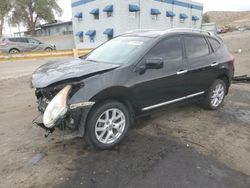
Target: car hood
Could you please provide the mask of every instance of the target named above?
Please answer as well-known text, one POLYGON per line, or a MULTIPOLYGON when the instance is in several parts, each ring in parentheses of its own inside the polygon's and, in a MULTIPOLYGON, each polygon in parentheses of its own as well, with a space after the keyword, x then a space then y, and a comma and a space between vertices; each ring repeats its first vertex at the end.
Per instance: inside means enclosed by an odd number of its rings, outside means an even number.
POLYGON ((78 59, 65 60, 48 62, 48 63, 41 66, 32 74, 32 87, 37 88, 43 88, 57 82, 73 78, 77 78, 90 75, 94 75, 99 73, 103 71, 106 71, 111 70, 120 66, 120 65, 111 64, 103 63, 99 63, 86 61, 78 58, 78 59))

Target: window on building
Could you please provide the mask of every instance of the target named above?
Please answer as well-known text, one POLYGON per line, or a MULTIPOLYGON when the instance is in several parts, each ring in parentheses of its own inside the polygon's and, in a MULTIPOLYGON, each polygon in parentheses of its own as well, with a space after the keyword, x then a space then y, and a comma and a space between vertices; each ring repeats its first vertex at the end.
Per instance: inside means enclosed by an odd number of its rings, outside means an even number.
POLYGON ((79 36, 79 42, 82 43, 84 42, 84 40, 83 36, 79 36))
POLYGON ((113 12, 107 12, 107 17, 113 17, 113 12))
POLYGON ((94 14, 94 18, 95 20, 99 20, 99 14, 94 14))
POLYGON ((90 10, 90 14, 92 14, 95 20, 99 20, 99 8, 97 8, 93 9, 91 12, 90 10))
POLYGON ((107 39, 109 40, 113 39, 113 36, 111 35, 107 35, 107 39))
POLYGON ((199 19, 199 17, 197 16, 192 16, 192 20, 194 25, 196 25, 196 23, 199 19))
POLYGON ((185 23, 185 19, 181 19, 180 17, 180 23, 185 23))
POLYGON ((138 12, 140 11, 140 7, 138 5, 130 4, 129 5, 128 9, 129 7, 129 17, 133 19, 136 19, 137 18, 139 13, 138 12))
POLYGON ((82 12, 79 12, 74 15, 74 16, 78 21, 79 22, 83 21, 82 20, 82 16, 83 18, 82 12))
POLYGON ((129 18, 134 19, 136 19, 138 16, 137 12, 129 12, 129 18))
POLYGON ((79 42, 84 42, 84 37, 83 39, 84 34, 81 30, 80 32, 77 32, 75 36, 78 37, 79 42))
POLYGON ((158 20, 158 15, 151 15, 152 20, 158 20))
POLYGON ((158 16, 161 14, 160 10, 155 8, 151 8, 151 16, 152 20, 158 20, 158 16))
POLYGON ((78 17, 80 18, 77 18, 78 22, 82 22, 82 17, 78 17))
POLYGON ((204 37, 196 36, 184 36, 185 46, 187 57, 191 59, 191 58, 195 58, 205 56, 209 54, 209 47, 204 37))
POLYGON ((185 23, 185 21, 188 17, 186 14, 182 13, 181 13, 179 17, 180 19, 180 23, 185 23))
POLYGON ((103 12, 106 12, 108 18, 109 17, 113 17, 113 8, 114 10, 113 5, 110 5, 106 6, 103 10, 103 12))

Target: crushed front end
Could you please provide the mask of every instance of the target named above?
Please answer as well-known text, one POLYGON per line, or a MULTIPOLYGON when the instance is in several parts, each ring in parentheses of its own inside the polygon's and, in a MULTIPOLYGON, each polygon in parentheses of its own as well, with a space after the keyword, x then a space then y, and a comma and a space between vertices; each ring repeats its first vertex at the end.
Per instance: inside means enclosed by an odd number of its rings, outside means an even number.
POLYGON ((46 136, 51 133, 57 128, 70 134, 74 134, 78 136, 83 136, 86 117, 90 107, 94 104, 90 102, 81 103, 77 104, 69 104, 68 101, 79 88, 80 87, 76 85, 72 85, 68 84, 69 85, 62 85, 54 86, 38 89, 36 89, 35 94, 37 98, 38 108, 40 115, 32 121, 33 123, 41 127, 47 131, 46 136))

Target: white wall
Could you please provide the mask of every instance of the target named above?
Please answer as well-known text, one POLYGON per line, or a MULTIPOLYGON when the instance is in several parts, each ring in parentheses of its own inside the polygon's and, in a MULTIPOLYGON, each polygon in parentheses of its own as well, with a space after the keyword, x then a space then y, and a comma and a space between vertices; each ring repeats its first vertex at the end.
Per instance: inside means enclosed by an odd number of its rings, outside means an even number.
POLYGON ((56 36, 44 36, 34 37, 37 39, 42 42, 49 44, 55 45, 57 50, 62 50, 71 49, 75 48, 74 39, 73 35, 58 35, 56 36))
MULTIPOLYGON (((103 34, 104 30, 108 28, 114 28, 114 36, 116 36, 130 30, 140 29, 154 29, 165 30, 171 28, 171 22, 169 17, 166 17, 166 11, 173 11, 176 15, 173 19, 173 27, 180 28, 187 28, 191 27, 196 28, 201 28, 201 19, 202 11, 185 7, 175 5, 174 7, 170 4, 153 0, 96 0, 91 2, 72 8, 73 26, 74 35, 75 43, 77 48, 94 48, 102 43, 107 40, 107 36, 103 34), (133 4, 140 5, 141 13, 137 13, 135 18, 132 18, 128 8, 129 4, 133 4), (107 5, 113 5, 114 9, 113 13, 113 17, 107 17, 106 13, 102 11, 107 5), (89 37, 85 35, 88 30, 96 30, 95 43, 90 43, 89 37), (157 20, 153 20, 151 13, 151 8, 156 8, 160 10, 162 14, 157 17, 157 20), (95 20, 93 15, 88 13, 95 8, 99 8, 99 20, 95 20), (75 36, 78 31, 84 31, 84 43, 79 43, 79 37, 75 36), (184 13, 188 15, 189 19, 186 19, 184 23, 180 23, 179 14, 184 13), (78 22, 74 15, 78 12, 83 12, 83 17, 82 22, 78 22), (194 24, 192 20, 192 15, 197 15, 200 19, 194 24)), ((202 6, 203 5, 199 3, 193 2, 191 3, 202 6)), ((190 0, 183 0, 181 1, 190 3, 190 0)), ((72 0, 72 2, 76 2, 80 0, 72 0)))

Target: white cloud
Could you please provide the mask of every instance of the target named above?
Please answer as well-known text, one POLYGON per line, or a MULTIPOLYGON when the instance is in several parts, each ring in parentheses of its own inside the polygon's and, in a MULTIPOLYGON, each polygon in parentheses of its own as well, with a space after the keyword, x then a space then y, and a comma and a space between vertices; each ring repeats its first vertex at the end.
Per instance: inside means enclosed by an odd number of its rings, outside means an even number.
POLYGON ((249 10, 250 12, 250 1, 248 0, 197 0, 195 1, 200 2, 204 4, 204 12, 209 11, 244 11, 249 10))
POLYGON ((57 17, 56 15, 56 19, 62 20, 63 21, 67 21, 71 20, 72 16, 71 5, 71 0, 58 0, 58 2, 59 6, 63 9, 63 13, 61 17, 57 17))

